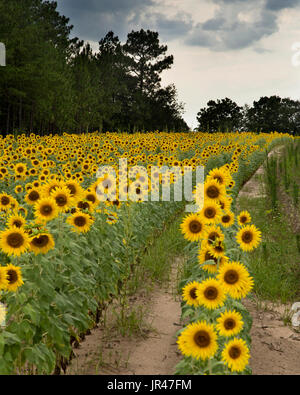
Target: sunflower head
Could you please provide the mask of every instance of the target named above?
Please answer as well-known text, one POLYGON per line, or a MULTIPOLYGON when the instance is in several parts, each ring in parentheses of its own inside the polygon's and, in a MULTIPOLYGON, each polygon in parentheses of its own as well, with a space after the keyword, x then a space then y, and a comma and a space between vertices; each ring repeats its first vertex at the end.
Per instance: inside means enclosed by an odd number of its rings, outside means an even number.
POLYGON ((30 248, 36 255, 39 254, 46 254, 49 250, 53 249, 55 244, 52 235, 47 233, 41 233, 31 238, 30 243, 30 248))
POLYGON ((206 360, 208 358, 212 357, 216 352, 218 348, 217 339, 217 335, 212 324, 209 324, 205 321, 200 321, 193 323, 189 324, 181 333, 177 341, 179 348, 183 355, 192 357, 198 359, 206 360))
POLYGON ((4 252, 9 255, 13 255, 18 256, 25 252, 29 246, 29 238, 23 229, 13 226, 5 230, 0 233, 0 246, 3 251, 4 252))
POLYGON ((10 264, 5 267, 5 268, 7 276, 8 284, 6 288, 8 291, 12 291, 15 292, 19 287, 23 285, 23 282, 21 272, 21 268, 19 267, 17 267, 11 264, 10 264))
POLYGON ((261 240, 261 232, 254 226, 256 225, 247 225, 242 227, 241 227, 236 236, 237 242, 239 243, 240 247, 243 251, 251 251, 258 246, 261 240))
POLYGON ((182 233, 183 233, 185 238, 190 241, 197 241, 204 237, 205 231, 205 223, 201 217, 197 214, 189 214, 183 221, 181 225, 180 225, 182 233))
POLYGON ((228 342, 225 346, 222 352, 222 359, 229 367, 233 371, 242 372, 246 367, 248 363, 250 356, 249 350, 246 342, 242 339, 235 338, 228 342))

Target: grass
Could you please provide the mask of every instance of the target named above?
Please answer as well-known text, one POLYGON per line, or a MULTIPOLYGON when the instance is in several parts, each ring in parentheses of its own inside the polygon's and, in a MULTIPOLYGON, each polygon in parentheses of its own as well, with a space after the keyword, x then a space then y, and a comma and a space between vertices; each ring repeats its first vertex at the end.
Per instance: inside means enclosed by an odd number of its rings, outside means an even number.
MULTIPOLYGON (((149 309, 144 304, 145 299, 151 292, 155 285, 164 286, 169 286, 170 279, 174 274, 178 278, 182 269, 184 259, 178 259, 183 255, 182 251, 188 243, 183 237, 179 229, 185 212, 182 212, 177 214, 173 222, 167 224, 163 232, 160 233, 157 238, 153 238, 149 248, 143 253, 134 264, 134 269, 132 275, 124 284, 116 301, 111 311, 114 318, 113 326, 117 329, 120 335, 128 337, 135 336, 143 336, 153 329, 147 321, 149 314, 149 309), (136 294, 136 301, 133 300, 136 294)), ((106 327, 109 323, 104 322, 106 327)))
POLYGON ((249 255, 249 265, 251 273, 255 280, 254 294, 264 300, 269 300, 274 302, 279 301, 282 303, 292 302, 300 298, 300 258, 297 246, 297 241, 284 216, 279 209, 275 211, 271 209, 267 203, 265 198, 260 198, 250 199, 242 196, 239 200, 239 210, 248 210, 252 217, 252 222, 262 231, 262 241, 258 249, 249 255))
POLYGON ((180 226, 182 219, 186 214, 185 212, 178 214, 173 222, 168 225, 158 238, 154 238, 150 246, 145 253, 140 257, 135 269, 134 274, 128 283, 128 294, 134 294, 141 286, 151 291, 151 285, 160 283, 161 284, 168 282, 175 259, 176 258, 183 255, 183 249, 188 243, 183 237, 180 231, 180 226))

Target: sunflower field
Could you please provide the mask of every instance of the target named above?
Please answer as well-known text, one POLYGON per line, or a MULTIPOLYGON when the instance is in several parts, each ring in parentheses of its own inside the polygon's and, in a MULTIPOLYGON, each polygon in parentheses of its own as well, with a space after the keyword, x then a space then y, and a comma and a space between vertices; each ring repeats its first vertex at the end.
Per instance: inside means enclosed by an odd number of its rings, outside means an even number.
MULTIPOLYGON (((187 166, 195 171, 198 165, 205 168, 204 207, 198 212, 187 215, 180 229, 189 242, 188 276, 182 284, 182 310, 189 323, 179 334, 178 346, 184 357, 177 367, 177 374, 250 373, 247 366, 250 350, 250 336, 251 319, 240 301, 252 288, 254 280, 243 263, 243 255, 250 253, 261 241, 261 232, 251 222, 250 214, 245 210, 235 219, 232 210, 239 190, 263 161, 267 152, 275 146, 291 139, 287 134, 221 133, 96 133, 41 136, 21 134, 17 137, 10 135, 0 139, 0 255, 0 374, 52 374, 59 371, 71 356, 73 342, 80 342, 81 336, 91 330, 99 320, 103 307, 117 296, 136 266, 143 264, 141 254, 168 223, 184 212, 186 201, 150 201, 149 191, 161 192, 165 184, 171 183, 171 193, 178 178, 172 171, 150 177, 152 167, 180 167, 182 176, 187 166), (125 159, 128 168, 120 166, 120 161, 125 159)), ((200 190, 198 185, 193 185, 196 202, 200 190)))

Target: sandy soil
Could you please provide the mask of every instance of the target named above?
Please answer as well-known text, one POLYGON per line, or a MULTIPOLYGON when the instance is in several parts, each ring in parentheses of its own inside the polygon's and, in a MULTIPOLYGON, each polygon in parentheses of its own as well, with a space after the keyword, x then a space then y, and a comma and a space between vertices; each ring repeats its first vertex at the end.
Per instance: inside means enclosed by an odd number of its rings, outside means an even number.
POLYGON ((130 310, 142 312, 142 318, 138 334, 122 337, 116 326, 115 314, 109 311, 106 318, 106 325, 100 325, 91 332, 74 352, 75 356, 68 368, 66 374, 129 375, 173 375, 176 364, 182 359, 176 343, 176 332, 182 327, 180 321, 181 310, 180 301, 176 295, 174 287, 176 283, 177 268, 180 262, 177 260, 168 283, 163 286, 156 285, 150 294, 142 291, 129 299, 130 310))
POLYGON ((262 302, 259 307, 255 302, 246 299, 243 303, 250 313, 253 319, 253 325, 250 333, 252 341, 251 348, 251 355, 250 364, 253 375, 300 375, 300 333, 298 333, 290 327, 284 324, 284 318, 288 317, 290 310, 290 305, 275 305, 266 302, 262 302))

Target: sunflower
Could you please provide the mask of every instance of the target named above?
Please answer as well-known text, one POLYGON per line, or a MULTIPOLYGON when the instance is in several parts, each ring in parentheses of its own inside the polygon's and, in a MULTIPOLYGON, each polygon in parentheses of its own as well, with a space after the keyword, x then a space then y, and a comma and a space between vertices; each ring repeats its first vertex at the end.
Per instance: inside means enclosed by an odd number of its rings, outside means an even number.
POLYGON ((50 195, 55 201, 59 211, 64 213, 67 209, 71 207, 74 201, 74 199, 72 198, 70 190, 66 187, 58 187, 53 190, 52 191, 50 195))
POLYGON ((0 233, 0 246, 3 251, 4 252, 9 255, 14 255, 19 256, 27 250, 29 246, 29 237, 22 228, 17 228, 16 225, 5 230, 0 233))
POLYGON ((43 185, 42 190, 42 196, 46 198, 46 197, 50 197, 52 192, 56 189, 58 188, 62 188, 66 185, 64 183, 55 179, 47 183, 48 184, 43 185))
POLYGON ((34 205, 41 197, 41 194, 38 188, 31 188, 27 193, 25 197, 25 201, 30 205, 34 205))
POLYGON ((246 224, 251 222, 251 216, 249 212, 247 211, 242 211, 238 216, 238 223, 241 227, 242 226, 246 224))
POLYGON ((202 305, 208 309, 215 309, 219 307, 223 306, 226 296, 226 295, 219 281, 213 278, 208 278, 200 283, 200 284, 196 291, 196 295, 199 305, 202 305))
POLYGON ((218 239, 210 245, 211 250, 210 250, 212 255, 216 258, 218 258, 224 256, 225 252, 225 245, 223 241, 219 239, 218 239))
POLYGON ((26 164, 20 163, 18 163, 14 165, 14 170, 16 175, 24 175, 26 173, 27 169, 27 168, 26 164))
POLYGON ((197 241, 204 237, 205 231, 205 223, 198 214, 188 214, 183 221, 180 226, 181 230, 184 235, 185 236, 183 237, 192 242, 197 241))
POLYGON ((222 352, 222 359, 229 367, 232 371, 236 371, 240 372, 244 370, 248 363, 250 356, 249 350, 246 342, 242 339, 235 338, 228 342, 225 346, 222 352))
POLYGON ((97 194, 91 191, 87 191, 84 196, 84 200, 85 199, 90 202, 93 206, 97 206, 99 202, 98 197, 97 199, 97 194))
POLYGON ((19 215, 12 215, 8 218, 6 226, 7 225, 9 227, 16 226, 18 228, 23 228, 26 223, 26 221, 23 216, 19 215))
POLYGON ((34 207, 35 209, 35 217, 36 217, 38 221, 49 221, 57 217, 59 211, 55 201, 53 198, 42 198, 36 203, 34 207))
POLYGON ((80 233, 89 231, 90 228, 93 222, 93 220, 89 214, 83 213, 76 213, 69 217, 68 216, 67 222, 73 227, 73 231, 80 233))
POLYGON ((208 200, 212 200, 217 201, 221 198, 224 198, 226 195, 226 191, 225 186, 220 184, 217 180, 213 179, 209 180, 207 180, 204 184, 204 201, 208 200))
POLYGON ((213 356, 216 352, 218 348, 217 339, 217 335, 212 324, 209 324, 205 321, 198 321, 198 322, 189 324, 185 329, 181 332, 177 341, 178 347, 182 354, 186 356, 190 356, 194 358, 199 359, 205 360, 213 356))
POLYGON ((215 168, 210 171, 207 177, 207 181, 211 180, 215 180, 219 182, 220 186, 221 185, 227 186, 230 181, 230 177, 227 169, 217 168, 215 168))
POLYGON ((224 235, 220 228, 221 227, 217 227, 214 225, 209 225, 211 226, 207 226, 205 232, 205 239, 206 239, 208 244, 211 245, 217 241, 218 240, 219 240, 223 241, 225 236, 224 235))
POLYGON ((8 281, 7 274, 5 267, 1 266, 0 267, 0 290, 2 289, 6 289, 8 285, 8 281))
POLYGON ((22 193, 23 191, 23 187, 21 185, 17 185, 15 188, 15 190, 14 190, 16 194, 22 193))
POLYGON ((221 282, 224 289, 231 297, 235 299, 239 299, 244 297, 250 292, 253 287, 253 280, 249 273, 244 265, 239 262, 232 262, 234 261, 226 263, 220 267, 219 272, 217 279, 221 282))
POLYGON ((7 275, 8 283, 7 287, 5 288, 9 291, 16 291, 23 283, 21 272, 21 268, 19 267, 17 267, 11 264, 10 264, 5 267, 7 275))
POLYGON ((10 209, 12 201, 12 197, 9 195, 5 193, 1 193, 0 196, 0 210, 4 210, 6 211, 10 209))
POLYGON ((220 206, 214 201, 213 200, 209 201, 206 200, 202 209, 199 214, 203 221, 209 224, 219 223, 221 215, 222 214, 220 206))
POLYGON ((230 211, 226 211, 224 212, 220 219, 220 222, 224 228, 226 228, 231 227, 234 223, 235 216, 233 215, 235 214, 230 211))
POLYGON ((83 193, 83 188, 82 188, 77 180, 70 180, 66 182, 66 186, 69 190, 71 192, 71 196, 76 200, 78 200, 82 199, 83 193))
POLYGON ((220 335, 223 336, 228 337, 236 335, 242 330, 243 326, 243 322, 241 314, 239 312, 232 310, 227 311, 227 309, 225 312, 221 313, 220 317, 217 318, 217 322, 216 327, 220 335))
POLYGON ((45 254, 50 250, 54 248, 55 245, 54 240, 51 234, 46 233, 42 233, 35 236, 30 240, 30 248, 35 254, 36 255, 41 254, 39 253, 45 254))
POLYGON ((198 288, 199 287, 200 283, 196 281, 195 281, 188 283, 182 290, 182 296, 187 305, 195 306, 195 307, 199 306, 199 304, 197 298, 196 291, 198 288))
POLYGON ((239 243, 240 247, 243 251, 251 251, 255 248, 257 247, 261 240, 261 232, 254 226, 256 225, 246 225, 241 228, 238 232, 236 236, 237 242, 239 243))

